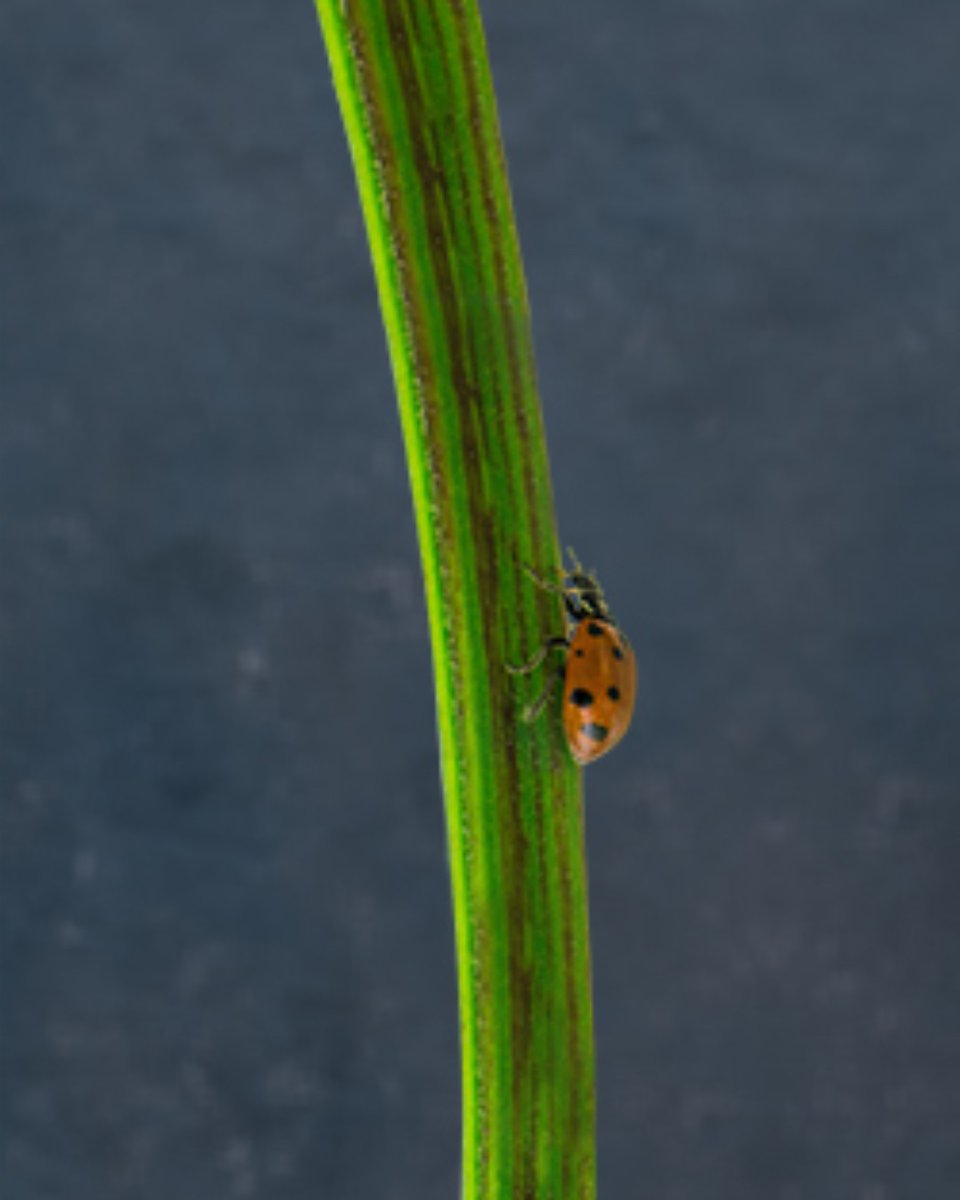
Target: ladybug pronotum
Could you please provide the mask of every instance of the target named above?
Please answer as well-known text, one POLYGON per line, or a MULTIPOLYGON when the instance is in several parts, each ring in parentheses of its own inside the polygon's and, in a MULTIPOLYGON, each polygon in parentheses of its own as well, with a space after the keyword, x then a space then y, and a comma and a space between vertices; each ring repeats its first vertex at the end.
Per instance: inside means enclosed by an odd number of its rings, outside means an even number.
POLYGON ((527 674, 539 667, 551 649, 562 648, 566 651, 564 661, 550 677, 539 698, 524 711, 524 721, 536 720, 559 682, 563 681, 563 729, 572 756, 581 766, 596 759, 616 745, 629 728, 634 706, 636 687, 636 661, 632 648, 615 623, 596 578, 583 569, 571 550, 571 571, 560 568, 561 584, 546 581, 527 568, 527 573, 539 587, 562 596, 570 622, 567 634, 548 638, 528 663, 506 668, 513 673, 527 674))

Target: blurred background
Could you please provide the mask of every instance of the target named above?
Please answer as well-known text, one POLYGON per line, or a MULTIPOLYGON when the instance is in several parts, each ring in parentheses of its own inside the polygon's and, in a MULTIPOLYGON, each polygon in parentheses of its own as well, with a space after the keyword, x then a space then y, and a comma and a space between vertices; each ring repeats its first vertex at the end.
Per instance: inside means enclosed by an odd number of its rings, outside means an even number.
MULTIPOLYGON (((426 629, 400 436, 358 202, 311 3, 106 0, 75 7, 6 0, 0 15, 2 778, 3 1196, 5 1200, 448 1199, 458 1193, 459 1095, 454 962, 426 629)), ((960 1194, 960 205, 960 8, 952 0, 654 1, 483 3, 528 276, 562 536, 596 567, 640 657, 643 684, 633 736, 586 775, 598 1051, 600 1195, 678 1200, 951 1200, 960 1194)))

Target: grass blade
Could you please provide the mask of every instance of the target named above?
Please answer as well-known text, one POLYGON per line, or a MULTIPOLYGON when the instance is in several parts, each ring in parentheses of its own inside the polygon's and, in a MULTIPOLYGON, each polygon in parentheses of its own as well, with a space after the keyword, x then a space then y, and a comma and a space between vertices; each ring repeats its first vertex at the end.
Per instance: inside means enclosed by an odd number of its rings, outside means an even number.
POLYGON ((547 676, 522 679, 506 674, 505 664, 524 661, 543 639, 564 629, 559 599, 534 588, 522 569, 526 563, 549 575, 558 560, 549 473, 536 381, 526 292, 480 17, 473 0, 316 0, 353 161, 370 243, 401 416, 419 539, 432 644, 458 959, 463 1087, 463 1200, 588 1200, 595 1195, 592 1013, 580 778, 563 742, 554 705, 533 725, 522 724, 520 711, 547 676))

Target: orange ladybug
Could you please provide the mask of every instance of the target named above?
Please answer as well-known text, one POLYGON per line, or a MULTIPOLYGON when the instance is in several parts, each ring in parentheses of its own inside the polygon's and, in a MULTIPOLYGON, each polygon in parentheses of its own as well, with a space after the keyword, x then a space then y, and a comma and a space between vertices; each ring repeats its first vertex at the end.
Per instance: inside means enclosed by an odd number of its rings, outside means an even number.
POLYGON ((525 674, 537 669, 551 649, 563 647, 566 651, 564 660, 536 701, 523 712, 524 720, 533 721, 541 712, 559 680, 563 679, 563 728, 573 759, 582 765, 595 760, 618 743, 628 729, 634 708, 636 688, 636 661, 632 648, 615 623, 596 578, 584 570, 570 549, 571 570, 559 569, 564 582, 556 584, 542 579, 527 567, 527 572, 539 587, 562 596, 570 621, 567 635, 550 637, 528 663, 506 668, 513 673, 525 674))

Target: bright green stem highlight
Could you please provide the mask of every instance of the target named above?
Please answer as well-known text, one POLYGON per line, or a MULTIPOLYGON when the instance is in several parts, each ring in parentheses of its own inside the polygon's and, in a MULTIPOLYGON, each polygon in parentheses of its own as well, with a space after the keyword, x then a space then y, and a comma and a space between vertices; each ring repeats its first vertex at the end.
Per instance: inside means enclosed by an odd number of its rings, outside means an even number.
POLYGON ((481 22, 474 0, 316 0, 353 160, 371 248, 403 426, 422 559, 432 644, 456 931, 463 1063, 463 1200, 589 1200, 595 1195, 593 1046, 582 807, 578 772, 566 751, 555 705, 531 726, 519 719, 523 705, 547 679, 510 677, 503 666, 525 660, 545 637, 564 629, 558 599, 535 589, 521 568, 528 563, 548 575, 558 561, 548 466, 536 383, 526 292, 481 22))

